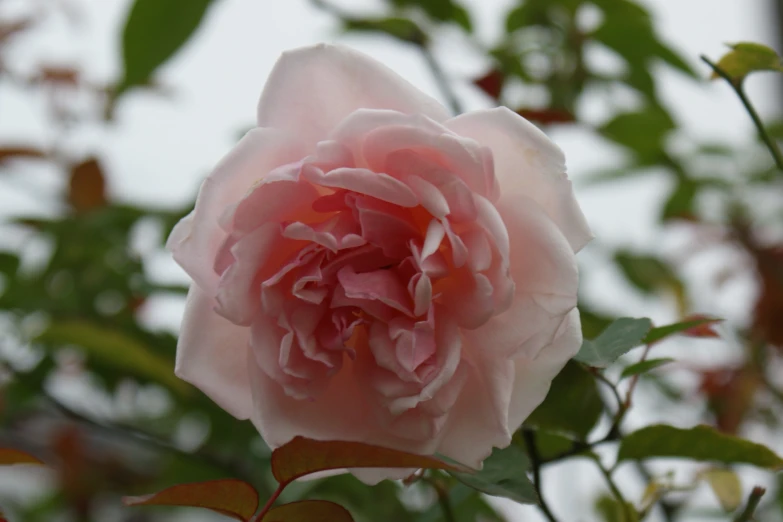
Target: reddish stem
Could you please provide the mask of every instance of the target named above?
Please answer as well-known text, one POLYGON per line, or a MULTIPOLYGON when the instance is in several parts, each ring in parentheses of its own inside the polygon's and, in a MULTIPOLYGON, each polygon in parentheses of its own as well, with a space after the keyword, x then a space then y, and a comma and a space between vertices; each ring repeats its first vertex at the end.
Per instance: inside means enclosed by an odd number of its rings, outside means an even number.
POLYGON ((288 483, 279 484, 277 488, 268 500, 258 515, 257 515, 248 522, 260 522, 272 507, 272 506, 282 492, 285 487, 288 483))

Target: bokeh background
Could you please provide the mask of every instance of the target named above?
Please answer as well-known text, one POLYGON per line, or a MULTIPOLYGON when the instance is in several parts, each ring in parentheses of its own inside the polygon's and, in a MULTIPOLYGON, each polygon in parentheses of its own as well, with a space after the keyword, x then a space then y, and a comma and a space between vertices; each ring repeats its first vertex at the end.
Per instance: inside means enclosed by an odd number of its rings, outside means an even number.
MULTIPOLYGON (((169 230, 192 206, 199 183, 253 122, 256 103, 267 75, 281 51, 323 41, 342 42, 377 58, 432 96, 463 111, 503 104, 536 121, 565 150, 576 193, 597 238, 580 256, 585 334, 593 337, 615 316, 651 317, 655 324, 667 324, 696 313, 724 318, 716 338, 682 338, 655 346, 655 356, 677 359, 641 379, 626 425, 628 430, 659 421, 687 427, 701 422, 765 443, 783 454, 783 267, 783 180, 734 92, 697 59, 702 53, 716 60, 727 51, 725 42, 756 41, 781 51, 783 20, 780 2, 756 0, 462 0, 396 0, 288 1, 192 0, 209 7, 191 38, 143 84, 115 97, 111 93, 123 76, 123 32, 133 0, 0 0, 0 440, 51 459, 55 469, 0 469, 0 505, 12 521, 95 521, 223 520, 200 511, 122 509, 120 494, 149 492, 174 483, 236 475, 269 492, 268 450, 249 424, 234 421, 194 389, 173 377, 173 356, 188 280, 162 247, 169 230)), ((370 489, 345 476, 299 486, 288 495, 336 498, 352 508, 357 520, 442 520, 435 498, 426 485, 405 488, 389 483, 370 489)), ((598 471, 585 459, 567 459, 544 469, 545 495, 563 521, 619 520, 598 471)), ((621 466, 617 479, 629 498, 639 502, 651 475, 667 475, 695 489, 672 493, 665 507, 655 507, 648 520, 728 520, 708 487, 696 480, 700 466, 663 460, 643 470, 621 466)), ((460 520, 543 520, 536 508, 456 490, 451 493, 460 520)), ((750 77, 745 87, 776 140, 782 138, 780 77, 766 72, 750 77)), ((773 474, 739 469, 745 493, 756 483, 769 487, 760 520, 783 520, 783 495, 773 474)), ((590 421, 583 436, 605 430, 610 421, 605 413, 590 421)), ((156 45, 160 29, 149 28, 149 45, 156 45)), ((601 448, 611 460, 613 448, 601 448)))

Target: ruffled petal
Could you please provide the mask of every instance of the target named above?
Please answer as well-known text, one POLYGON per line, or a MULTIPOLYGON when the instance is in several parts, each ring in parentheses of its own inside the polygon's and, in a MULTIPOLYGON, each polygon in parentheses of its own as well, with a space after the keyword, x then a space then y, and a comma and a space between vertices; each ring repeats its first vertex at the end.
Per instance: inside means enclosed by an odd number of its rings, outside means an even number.
POLYGON ((300 144, 293 138, 278 130, 259 128, 249 131, 232 151, 224 158, 202 184, 193 213, 177 224, 168 239, 167 246, 175 259, 204 291, 214 295, 219 278, 212 268, 218 252, 226 237, 226 233, 221 227, 219 222, 227 209, 243 198, 251 187, 278 166, 301 159, 303 152, 300 144))
POLYGON ((350 48, 325 44, 285 52, 278 61, 268 79, 258 107, 258 125, 280 129, 296 134, 311 149, 324 138, 345 118, 358 109, 384 109, 397 111, 407 114, 423 114, 437 121, 448 119, 448 113, 444 107, 388 68, 367 56, 350 48))
POLYGON ((578 251, 592 239, 593 235, 575 198, 571 184, 566 174, 565 159, 561 150, 541 131, 530 122, 505 107, 475 111, 461 115, 446 122, 445 126, 461 135, 472 138, 492 149, 496 174, 501 194, 521 194, 535 200, 545 211, 567 239, 574 252, 578 251))

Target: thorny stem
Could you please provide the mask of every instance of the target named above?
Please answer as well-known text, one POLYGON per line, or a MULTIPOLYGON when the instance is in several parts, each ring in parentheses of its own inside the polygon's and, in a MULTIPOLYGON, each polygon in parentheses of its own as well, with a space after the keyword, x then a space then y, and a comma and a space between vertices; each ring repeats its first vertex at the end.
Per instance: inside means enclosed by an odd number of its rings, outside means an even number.
POLYGON ((739 98, 753 122, 758 131, 760 137, 764 141, 774 160, 779 170, 783 173, 783 155, 777 144, 767 131, 759 116, 745 92, 743 86, 742 81, 734 79, 725 71, 706 57, 702 55, 700 58, 704 62, 719 76, 728 82, 739 98))
POLYGON ((535 433, 531 430, 527 429, 523 429, 522 434, 528 451, 528 455, 530 459, 533 477, 533 482, 539 501, 538 507, 549 522, 557 522, 556 518, 552 512, 542 494, 541 469, 542 462, 535 439, 535 433))
POLYGON ((749 522, 754 520, 754 513, 767 489, 757 486, 755 486, 749 496, 745 509, 734 519, 734 522, 749 522))

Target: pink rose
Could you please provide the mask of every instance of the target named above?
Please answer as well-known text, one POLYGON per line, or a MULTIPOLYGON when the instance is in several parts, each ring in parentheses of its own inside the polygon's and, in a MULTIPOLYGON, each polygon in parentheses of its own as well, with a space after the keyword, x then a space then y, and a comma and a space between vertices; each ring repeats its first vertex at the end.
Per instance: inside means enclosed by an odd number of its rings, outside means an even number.
MULTIPOLYGON (((177 261, 195 281, 188 296, 175 371, 239 419, 251 419, 269 445, 276 448, 298 435, 319 439, 354 440, 426 454, 439 453, 475 467, 496 448, 509 445, 512 433, 545 397, 552 379, 581 346, 575 254, 592 236, 573 194, 561 151, 537 127, 505 108, 476 111, 452 118, 441 105, 374 60, 349 48, 320 45, 284 53, 272 72, 258 107, 258 128, 251 130, 203 183, 193 212, 177 225, 167 243, 177 261)), ((400 475, 389 470, 355 470, 367 482, 400 475)))

